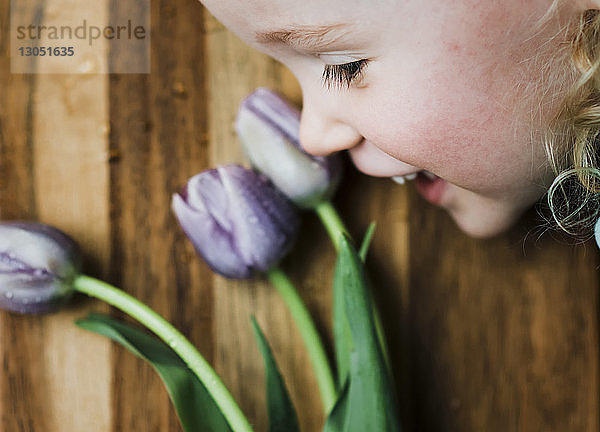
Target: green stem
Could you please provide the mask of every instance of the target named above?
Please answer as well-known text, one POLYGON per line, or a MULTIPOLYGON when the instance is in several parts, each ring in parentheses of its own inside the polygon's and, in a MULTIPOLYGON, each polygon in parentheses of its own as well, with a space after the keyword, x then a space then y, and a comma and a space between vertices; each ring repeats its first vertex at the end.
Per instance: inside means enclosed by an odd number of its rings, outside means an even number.
POLYGON ((349 237, 348 231, 345 226, 338 213, 333 206, 330 201, 323 201, 317 205, 314 209, 324 225, 337 251, 339 244, 339 240, 342 233, 346 233, 349 237))
POLYGON ((335 403, 337 395, 332 372, 322 341, 310 314, 291 281, 281 269, 275 267, 268 272, 268 277, 275 286, 286 304, 304 341, 306 347, 315 373, 325 411, 327 415, 333 407, 335 403))
POLYGON ((228 423, 234 432, 251 432, 252 428, 231 394, 227 389, 221 379, 199 352, 181 333, 168 322, 149 307, 133 297, 111 285, 97 279, 82 275, 75 280, 74 287, 78 291, 101 300, 121 310, 137 320, 153 332, 173 349, 185 362, 203 384, 221 410, 228 423))

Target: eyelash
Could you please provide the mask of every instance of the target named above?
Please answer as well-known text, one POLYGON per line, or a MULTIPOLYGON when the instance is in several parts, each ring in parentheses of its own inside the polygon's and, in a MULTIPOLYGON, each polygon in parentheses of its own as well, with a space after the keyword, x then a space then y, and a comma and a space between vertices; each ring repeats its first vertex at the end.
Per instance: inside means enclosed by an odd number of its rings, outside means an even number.
POLYGON ((333 85, 337 88, 348 88, 359 79, 368 63, 366 59, 359 60, 343 64, 335 65, 325 65, 322 77, 323 83, 330 89, 333 85))

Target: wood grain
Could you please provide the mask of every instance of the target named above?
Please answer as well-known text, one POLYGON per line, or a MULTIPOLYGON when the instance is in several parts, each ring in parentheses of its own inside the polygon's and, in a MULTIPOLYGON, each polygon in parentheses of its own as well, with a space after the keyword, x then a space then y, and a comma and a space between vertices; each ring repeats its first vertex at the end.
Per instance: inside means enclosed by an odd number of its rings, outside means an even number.
MULTIPOLYGON (((34 219, 57 226, 77 239, 85 252, 89 270, 101 275, 106 274, 109 245, 107 145, 107 76, 11 75, 5 62, 2 69, 5 86, 3 106, 2 161, 9 174, 2 182, 2 218, 34 219)), ((2 355, 8 371, 2 380, 2 430, 76 430, 105 431, 110 425, 110 343, 100 338, 89 338, 88 334, 74 327, 73 320, 85 314, 91 305, 85 304, 53 316, 31 317, 2 316, 2 355), (73 416, 73 411, 87 414, 73 416)), ((43 3, 33 2, 21 5, 20 13, 35 15, 43 25, 45 12, 55 6, 51 0, 43 3)), ((86 5, 86 9, 101 15, 104 9, 86 5)), ((6 22, 8 10, 2 12, 2 23, 6 22)), ((7 59, 4 45, 2 59, 7 59)), ((94 309, 107 310, 102 306, 94 309)))
MULTIPOLYGON (((206 267, 200 266, 191 245, 186 240, 170 210, 171 195, 181 188, 189 177, 208 167, 206 131, 206 102, 203 41, 203 13, 199 4, 181 1, 177 3, 166 1, 152 1, 152 24, 151 73, 147 75, 111 75, 109 92, 111 127, 111 151, 114 156, 111 166, 111 214, 113 247, 111 281, 148 304, 186 334, 208 359, 212 359, 212 309, 212 275, 206 267)), ((113 358, 114 367, 112 400, 114 415, 112 430, 166 431, 179 429, 178 420, 160 380, 150 368, 124 350, 115 348, 113 358)), ((121 9, 120 4, 114 3, 113 18, 131 16, 132 11, 121 9)))
MULTIPOLYGON (((300 338, 281 300, 271 285, 265 281, 230 282, 222 278, 216 278, 214 295, 215 303, 215 366, 236 397, 242 401, 242 407, 258 430, 267 430, 268 426, 265 411, 263 363, 255 343, 250 324, 250 317, 253 313, 264 330, 284 376, 295 376, 287 381, 294 404, 302 414, 300 420, 303 431, 319 430, 323 422, 322 410, 314 377, 307 365, 309 361, 300 338)), ((267 86, 284 93, 292 99, 300 93, 296 82, 289 79, 289 72, 273 60, 250 49, 218 23, 214 18, 207 16, 207 45, 209 80, 209 120, 210 142, 215 143, 211 148, 212 164, 245 162, 233 125, 238 106, 242 98, 258 86, 267 86)), ((307 264, 314 270, 306 273, 312 275, 312 280, 305 280, 299 275, 293 279, 322 328, 326 328, 330 316, 329 294, 321 289, 330 282, 331 270, 317 272, 312 257, 332 263, 332 250, 323 236, 318 242, 300 244, 285 263, 286 270, 305 268, 307 264), (321 251, 315 255, 316 247, 321 251)), ((305 229, 322 231, 314 221, 305 229)))
POLYGON ((538 240, 521 226, 501 238, 484 242, 463 238, 446 218, 422 208, 412 212, 413 228, 425 247, 417 254, 411 254, 411 306, 413 319, 411 332, 414 370, 413 393, 417 407, 416 422, 427 430, 545 430, 598 431, 598 283, 597 278, 598 264, 595 244, 570 246, 553 241, 549 235, 538 240), (439 249, 453 253, 439 254, 439 249))
MULTIPOLYGON (((265 280, 233 282, 214 275, 198 258, 170 212, 170 197, 195 173, 219 163, 245 162, 232 126, 240 100, 257 86, 273 87, 300 105, 301 91, 287 68, 247 47, 195 2, 153 0, 150 75, 11 75, 8 37, 9 11, 6 1, 0 5, 0 213, 1 219, 33 219, 55 224, 77 238, 84 250, 88 273, 105 278, 149 304, 183 331, 218 370, 258 432, 267 430, 263 366, 249 326, 250 315, 255 313, 271 344, 301 419, 302 432, 320 431, 324 418, 304 346, 279 297, 265 280)), ((409 186, 400 187, 387 180, 369 178, 349 168, 334 204, 343 214, 351 233, 359 239, 372 219, 378 223, 367 264, 386 327, 405 431, 441 432, 516 431, 599 431, 598 255, 594 244, 570 245, 547 234, 539 238, 533 211, 516 228, 499 238, 483 241, 465 238, 445 213, 425 204, 409 186)), ((80 298, 63 313, 41 317, 0 314, 0 430, 45 432, 182 431, 164 388, 152 369, 119 347, 75 328, 71 321, 91 310, 109 310, 95 302, 80 298)), ((282 264, 296 284, 331 348, 331 279, 335 253, 316 217, 306 213, 297 247, 282 264)), ((136 13, 119 1, 89 3, 111 22, 136 13)), ((36 14, 49 2, 24 2, 19 13, 36 14)), ((123 61, 108 50, 107 61, 123 61)))

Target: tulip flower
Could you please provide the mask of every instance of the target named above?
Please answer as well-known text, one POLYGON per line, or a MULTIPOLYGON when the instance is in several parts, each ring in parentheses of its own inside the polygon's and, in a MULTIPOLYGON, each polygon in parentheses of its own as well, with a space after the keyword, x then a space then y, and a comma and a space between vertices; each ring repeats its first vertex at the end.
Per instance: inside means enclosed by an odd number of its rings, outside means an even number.
POLYGON ((266 177, 253 170, 246 169, 238 165, 228 165, 205 171, 191 178, 182 192, 173 196, 172 207, 182 227, 199 253, 213 270, 228 278, 249 278, 256 272, 263 272, 274 284, 291 313, 309 352, 327 413, 333 407, 336 392, 332 373, 322 341, 310 314, 294 286, 277 264, 291 247, 299 226, 299 220, 296 208, 266 177))
MULTIPOLYGON (((330 200, 341 179, 342 164, 339 155, 335 154, 325 157, 314 157, 303 151, 299 142, 300 120, 300 112, 275 92, 265 88, 259 88, 242 101, 238 113, 235 126, 238 135, 248 157, 254 166, 272 180, 274 184, 296 204, 300 207, 313 209, 321 220, 337 250, 344 235, 349 236, 348 231, 330 200)), ((319 354, 311 355, 315 369, 324 378, 320 382, 326 409, 330 406, 330 394, 326 368, 322 366, 323 362, 319 360, 319 354)), ((374 314, 378 334, 382 334, 379 312, 375 309, 374 314)), ((278 284, 276 275, 271 272, 270 276, 274 283, 278 284)), ((312 344, 306 335, 307 348, 312 344)), ((363 245, 366 254, 367 241, 363 245)), ((384 343, 382 347, 388 356, 384 343)))
POLYGON ((77 244, 68 236, 55 228, 38 223, 28 222, 2 222, 0 226, 0 308, 20 313, 41 313, 54 311, 68 300, 74 291, 73 282, 80 272, 81 258, 77 244))
POLYGON ((41 313, 53 311, 64 305, 75 291, 97 298, 119 309, 138 321, 154 333, 180 357, 199 380, 218 406, 233 431, 252 432, 252 427, 218 375, 188 339, 163 318, 145 304, 112 285, 81 273, 81 256, 77 243, 60 230, 50 226, 33 222, 0 222, 0 309, 21 313, 41 313))
POLYGON ((291 202, 269 182, 267 178, 256 172, 237 165, 228 165, 205 171, 191 178, 182 192, 173 196, 172 207, 182 227, 199 253, 213 270, 228 278, 249 278, 256 272, 266 272, 278 263, 291 247, 295 238, 299 224, 297 212, 291 202))
POLYGON ((235 127, 247 155, 254 167, 267 176, 289 199, 302 208, 312 208, 331 197, 341 179, 342 167, 340 156, 336 154, 328 157, 316 157, 308 154, 302 150, 299 140, 300 112, 275 92, 265 88, 259 88, 242 101, 238 112, 235 127))

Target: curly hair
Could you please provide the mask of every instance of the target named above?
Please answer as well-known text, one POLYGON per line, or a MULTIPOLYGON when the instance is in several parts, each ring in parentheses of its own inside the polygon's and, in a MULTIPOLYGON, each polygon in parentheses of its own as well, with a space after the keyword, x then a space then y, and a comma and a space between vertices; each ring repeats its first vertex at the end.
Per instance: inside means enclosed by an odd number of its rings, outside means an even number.
POLYGON ((547 193, 548 204, 553 220, 559 228, 571 235, 579 237, 590 237, 594 225, 600 214, 600 168, 598 164, 600 129, 600 10, 586 10, 579 18, 578 22, 573 25, 570 34, 572 63, 577 74, 574 87, 570 90, 550 132, 545 136, 545 147, 555 178, 547 193))

